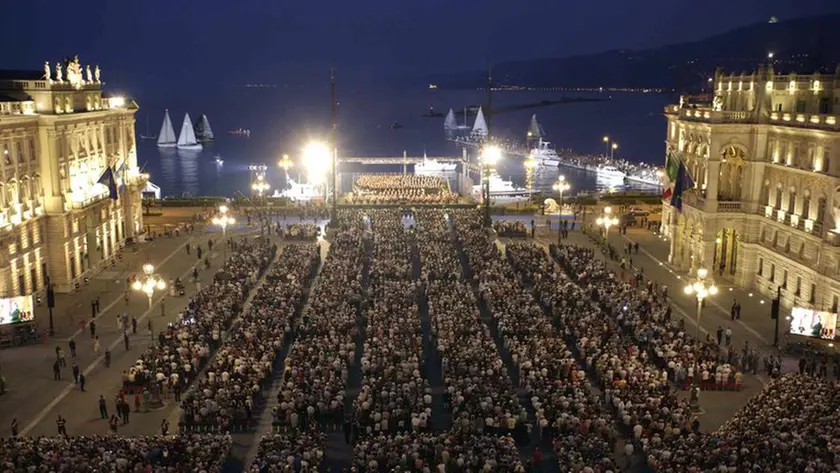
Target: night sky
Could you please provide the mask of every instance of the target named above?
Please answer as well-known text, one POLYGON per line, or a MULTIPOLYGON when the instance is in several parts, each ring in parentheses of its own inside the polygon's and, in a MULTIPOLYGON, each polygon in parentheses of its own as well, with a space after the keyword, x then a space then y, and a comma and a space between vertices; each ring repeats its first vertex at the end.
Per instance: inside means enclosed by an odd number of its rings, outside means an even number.
POLYGON ((518 2, 499 0, 386 0, 289 2, 278 0, 84 0, 74 2, 51 0, 0 0, 0 18, 4 18, 0 33, 0 67, 41 69, 45 59, 54 62, 66 55, 79 54, 83 62, 100 63, 105 80, 132 88, 163 87, 175 89, 251 82, 288 83, 313 80, 314 74, 322 76, 329 63, 335 64, 345 80, 368 81, 408 77, 483 68, 488 61, 563 56, 619 48, 644 48, 701 38, 776 16, 781 19, 838 11, 837 0, 705 0, 698 2, 656 0, 592 0, 588 1, 528 0, 518 2))

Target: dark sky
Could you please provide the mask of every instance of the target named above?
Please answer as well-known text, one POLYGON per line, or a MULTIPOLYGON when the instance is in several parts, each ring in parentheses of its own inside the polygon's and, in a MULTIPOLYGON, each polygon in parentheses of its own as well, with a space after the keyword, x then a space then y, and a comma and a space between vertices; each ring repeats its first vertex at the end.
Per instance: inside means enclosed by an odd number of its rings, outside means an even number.
POLYGON ((101 64, 105 79, 127 85, 152 83, 159 87, 256 81, 279 83, 309 80, 333 62, 345 78, 375 80, 395 75, 407 76, 483 68, 488 60, 521 59, 569 55, 618 48, 643 48, 701 38, 776 16, 781 19, 838 11, 837 0, 675 0, 524 0, 519 2, 499 0, 331 0, 309 1, 257 0, 0 0, 0 17, 5 19, 0 30, 0 67, 41 69, 45 60, 56 61, 66 55, 80 54, 82 61, 101 64))

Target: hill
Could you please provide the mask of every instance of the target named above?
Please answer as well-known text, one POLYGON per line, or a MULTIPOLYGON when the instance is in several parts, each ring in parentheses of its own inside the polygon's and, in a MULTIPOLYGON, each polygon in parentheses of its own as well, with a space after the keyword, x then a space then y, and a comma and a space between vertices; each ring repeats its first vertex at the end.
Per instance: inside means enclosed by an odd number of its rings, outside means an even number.
MULTIPOLYGON (((561 58, 503 62, 493 66, 494 84, 540 87, 593 87, 687 89, 700 87, 719 65, 728 71, 753 71, 760 62, 765 61, 768 50, 774 52, 776 70, 784 71, 813 72, 821 68, 833 71, 840 57, 840 13, 822 16, 802 18, 772 23, 762 23, 750 25, 699 41, 682 43, 646 50, 618 50, 561 58)), ((431 82, 447 88, 467 88, 484 87, 486 79, 486 71, 474 71, 431 78, 431 82)))

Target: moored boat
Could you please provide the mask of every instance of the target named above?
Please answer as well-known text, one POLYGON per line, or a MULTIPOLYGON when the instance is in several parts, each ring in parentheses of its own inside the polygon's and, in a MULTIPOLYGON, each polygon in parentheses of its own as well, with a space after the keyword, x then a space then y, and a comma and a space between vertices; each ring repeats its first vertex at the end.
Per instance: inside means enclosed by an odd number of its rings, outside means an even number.
POLYGON ((194 128, 188 113, 185 113, 185 115, 181 130, 176 146, 178 149, 191 150, 200 150, 204 148, 197 140, 195 135, 194 128))

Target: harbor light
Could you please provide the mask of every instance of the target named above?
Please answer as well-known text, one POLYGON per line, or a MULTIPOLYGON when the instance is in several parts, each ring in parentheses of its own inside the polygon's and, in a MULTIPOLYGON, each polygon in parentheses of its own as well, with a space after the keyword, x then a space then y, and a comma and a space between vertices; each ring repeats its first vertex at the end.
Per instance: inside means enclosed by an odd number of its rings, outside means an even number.
POLYGON ((501 158, 501 150, 498 146, 492 145, 484 148, 482 155, 482 160, 484 165, 491 167, 495 165, 501 158))
POLYGON ((331 153, 329 147, 325 144, 321 142, 312 142, 305 147, 303 151, 303 165, 306 170, 311 183, 322 183, 326 176, 329 170, 331 162, 331 153))

